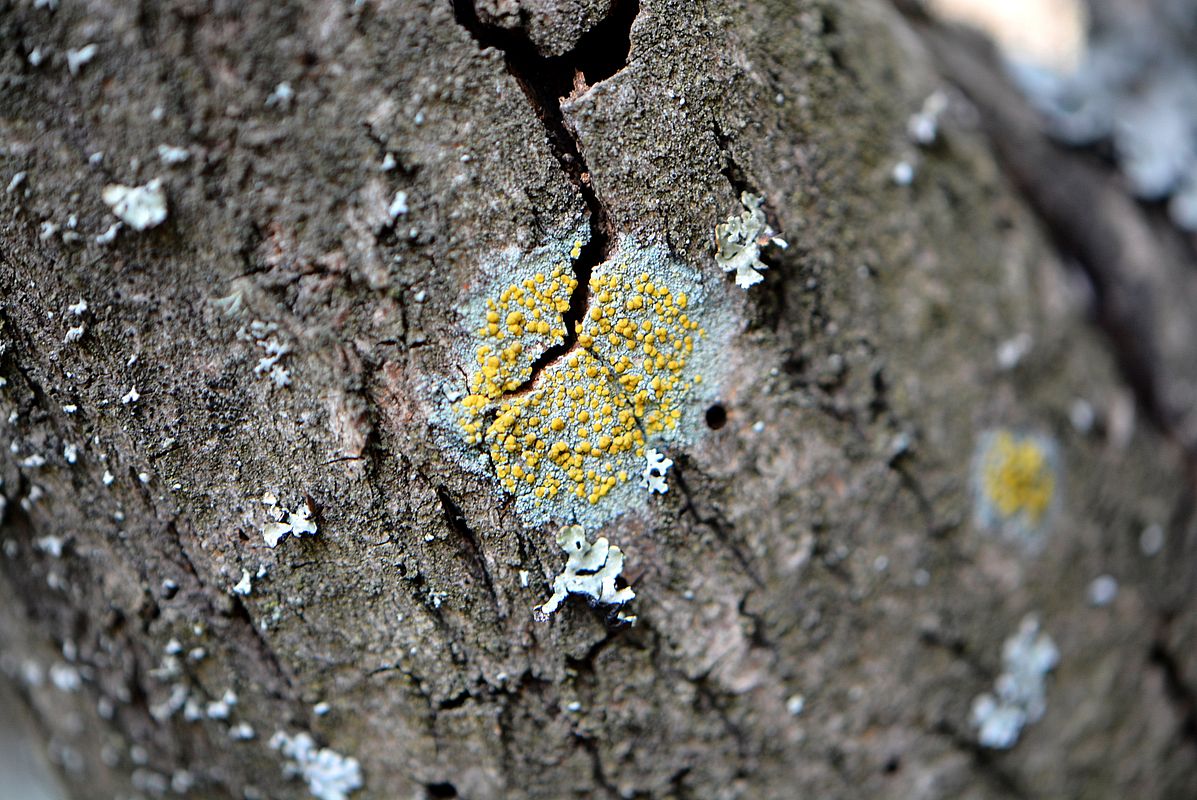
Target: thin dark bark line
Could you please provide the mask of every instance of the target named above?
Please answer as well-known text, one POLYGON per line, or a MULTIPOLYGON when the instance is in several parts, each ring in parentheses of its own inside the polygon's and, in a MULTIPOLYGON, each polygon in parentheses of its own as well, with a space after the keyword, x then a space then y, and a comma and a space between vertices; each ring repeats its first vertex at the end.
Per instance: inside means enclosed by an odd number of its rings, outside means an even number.
POLYGON ((906 464, 904 457, 900 456, 896 459, 891 459, 888 466, 898 477, 900 487, 913 497, 925 524, 929 536, 934 539, 939 539, 944 537, 960 526, 961 519, 948 519, 941 521, 936 519, 933 500, 926 493, 913 470, 906 464))
POLYGON ((942 649, 954 659, 968 667, 977 679, 987 684, 992 683, 996 677, 993 670, 984 664, 968 646, 968 642, 961 636, 926 627, 920 627, 917 634, 920 643, 925 646, 942 649))
POLYGON ((579 747, 588 754, 591 764, 592 778, 596 786, 604 791, 612 800, 619 800, 625 796, 607 777, 603 768, 601 757, 596 740, 590 736, 580 733, 575 733, 574 737, 579 747))
POLYGON ((528 379, 506 395, 518 395, 531 389, 544 369, 574 349, 577 344, 578 330, 588 308, 590 279, 594 267, 608 259, 615 245, 615 227, 606 207, 595 191, 576 135, 564 118, 561 101, 578 88, 579 83, 592 85, 610 77, 625 66, 630 48, 630 28, 639 11, 639 0, 621 0, 615 3, 607 19, 583 36, 573 50, 561 56, 545 57, 524 37, 509 30, 482 23, 472 0, 451 0, 456 20, 483 47, 492 47, 504 53, 507 69, 520 86, 545 130, 550 146, 564 173, 581 195, 589 213, 589 239, 572 265, 577 283, 571 296, 569 308, 563 315, 565 334, 562 342, 547 349, 533 362, 528 379))
MULTIPOLYGON (((21 329, 14 325, 11 317, 6 311, 3 305, 0 305, 0 332, 7 332, 14 346, 10 348, 0 348, 0 367, 6 359, 21 377, 33 397, 33 406, 43 409, 48 419, 52 407, 49 394, 39 382, 33 378, 28 369, 22 365, 16 357, 17 349, 32 353, 37 351, 27 335, 17 332, 21 329), (6 354, 11 357, 5 359, 6 354)), ((15 296, 15 292, 10 287, 6 287, 5 296, 11 298, 15 296)), ((60 433, 55 425, 55 434, 60 433)))
POLYGON ((680 464, 674 463, 672 476, 684 499, 683 513, 688 513, 696 523, 711 530, 717 540, 729 550, 744 571, 757 587, 764 587, 764 581, 748 557, 743 551, 739 543, 733 540, 721 521, 715 516, 706 517, 699 513, 691 492, 684 478, 680 464))
MULTIPOLYGON (((205 582, 185 546, 181 533, 173 520, 169 520, 164 524, 170 539, 176 546, 182 565, 198 588, 198 594, 206 605, 208 616, 220 615, 243 627, 247 632, 259 659, 275 677, 281 688, 293 693, 295 688, 291 677, 255 622, 248 608, 240 597, 231 594, 230 613, 221 614, 216 598, 221 595, 221 590, 205 582)), ((152 495, 146 487, 135 480, 134 485, 139 487, 147 509, 157 517, 157 508, 152 495)), ((282 700, 282 692, 270 692, 282 700)), ((160 607, 161 601, 154 597, 154 604, 160 607)))
POLYGON ((444 485, 436 486, 436 493, 449 527, 458 537, 462 550, 470 562, 474 564, 479 577, 485 585, 496 614, 499 619, 507 617, 502 608, 492 576, 487 565, 485 555, 478 537, 468 524, 463 513, 444 485))
POLYGON ((295 687, 290 675, 284 668, 276 653, 264 636, 241 598, 234 596, 232 608, 233 612, 230 617, 242 623, 248 630, 262 661, 267 664, 288 691, 294 693, 295 687))
POLYGON ((732 712, 729 708, 739 702, 736 696, 732 693, 712 685, 711 674, 712 669, 708 669, 701 674, 694 677, 686 677, 687 682, 694 687, 696 694, 718 718, 720 723, 734 742, 740 763, 740 767, 752 757, 753 737, 746 726, 732 716, 732 712))

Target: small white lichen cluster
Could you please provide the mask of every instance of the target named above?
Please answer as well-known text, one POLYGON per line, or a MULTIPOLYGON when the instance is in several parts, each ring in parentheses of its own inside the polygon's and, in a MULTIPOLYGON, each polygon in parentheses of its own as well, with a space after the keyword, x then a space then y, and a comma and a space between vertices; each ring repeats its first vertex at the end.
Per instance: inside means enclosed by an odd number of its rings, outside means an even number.
MULTIPOLYGON (((70 344, 79 341, 83 337, 86 332, 86 323, 80 320, 78 325, 70 327, 64 337, 64 344, 70 344)), ((81 298, 78 303, 74 304, 68 306, 68 314, 78 317, 82 317, 85 314, 89 307, 85 300, 81 298)))
POLYGON ((894 183, 899 186, 908 186, 912 184, 915 176, 915 164, 910 160, 901 160, 894 165, 891 172, 891 178, 894 183))
POLYGON ((124 223, 118 220, 110 225, 105 231, 95 236, 94 241, 98 244, 106 246, 114 242, 124 223))
POLYGON ((82 685, 81 675, 75 667, 65 663, 56 663, 49 668, 49 677, 52 684, 60 691, 71 693, 79 691, 82 685))
MULTIPOLYGON (((906 131, 909 140, 919 148, 929 148, 939 139, 940 117, 948 107, 948 97, 944 92, 937 90, 927 97, 919 111, 911 115, 907 120, 906 131)), ((892 166, 890 178, 895 185, 902 187, 910 186, 914 180, 922 159, 921 153, 911 152, 892 166)))
POLYGON ((645 454, 646 465, 643 471, 640 486, 648 489, 650 494, 654 492, 665 494, 669 489, 665 479, 666 472, 675 463, 654 448, 648 448, 645 454))
POLYGON ((408 203, 408 193, 405 191, 397 191, 388 207, 387 214, 391 221, 395 221, 399 217, 407 214, 409 210, 408 203))
POLYGON ((205 714, 209 719, 218 720, 227 720, 233 707, 237 705, 238 699, 236 693, 230 689, 226 691, 220 699, 208 702, 205 708, 205 714))
POLYGON ((159 144, 157 150, 158 156, 161 162, 167 166, 174 166, 185 162, 190 159, 190 151, 184 147, 172 146, 164 144, 159 144))
POLYGON ((1089 604, 1098 608, 1106 607, 1113 603, 1119 593, 1119 585, 1117 579, 1108 574, 1103 574, 1091 581, 1087 589, 1087 596, 1089 604))
MULTIPOLYGON (((208 657, 207 649, 202 646, 185 647, 178 639, 172 637, 164 646, 160 663, 148 672, 149 677, 163 686, 152 691, 150 696, 155 699, 149 706, 149 714, 162 724, 180 714, 184 722, 195 723, 207 720, 224 724, 228 736, 237 741, 249 741, 256 735, 252 725, 244 721, 232 722, 239 700, 237 692, 230 688, 214 699, 206 690, 192 686, 189 676, 190 664, 197 664, 208 657)), ((204 636, 206 629, 197 623, 191 629, 194 636, 204 636)), ((111 718, 110 712, 105 718, 111 718)))
POLYGON ((210 301, 215 306, 227 317, 232 318, 238 316, 242 311, 244 303, 244 292, 240 289, 236 289, 227 295, 210 301))
POLYGON ((61 558, 65 547, 68 541, 68 537, 62 536, 47 535, 34 540, 35 547, 42 552, 55 558, 61 558))
POLYGON ((972 705, 971 722, 978 730, 978 740, 981 746, 998 749, 1008 749, 1016 743, 1024 726, 1036 722, 1043 717, 1046 707, 1045 677, 1058 663, 1059 653, 1052 639, 1045 633, 1040 633, 1038 620, 1031 614, 1021 621, 1018 631, 1003 643, 1003 671, 996 681, 993 693, 984 693, 975 698, 972 705))
POLYGON ((764 279, 760 272, 768 267, 760 261, 761 249, 770 244, 784 249, 789 246, 769 225, 762 207, 763 197, 745 192, 741 194, 742 211, 729 217, 727 221, 716 226, 717 251, 715 259, 725 272, 736 272, 735 283, 746 290, 764 279))
POLYGON ((94 43, 90 43, 78 49, 68 49, 66 52, 68 70, 72 76, 78 75, 82 68, 93 60, 98 52, 98 46, 94 43))
POLYGON ((1004 370, 1011 370, 1018 366, 1032 349, 1034 341, 1030 333, 1022 332, 1000 343, 996 354, 998 366, 1004 370))
MULTIPOLYGON (((636 596, 631 587, 617 588, 616 581, 623 569, 624 555, 620 548, 610 544, 606 537, 599 537, 592 545, 588 541, 584 529, 580 524, 562 527, 556 538, 557 543, 568 555, 567 563, 563 571, 554 579, 552 595, 546 603, 536 609, 537 619, 545 620, 559 608, 569 594, 578 594, 588 597, 592 603, 622 607, 636 596)), ((636 617, 624 615, 621 609, 615 615, 621 621, 632 623, 636 617)))
POLYGON ((292 737, 278 730, 269 742, 271 748, 280 751, 288 760, 284 767, 284 773, 289 777, 300 777, 307 782, 310 793, 319 800, 343 800, 363 785, 359 762, 355 758, 344 756, 328 748, 319 748, 309 733, 301 732, 292 737))
MULTIPOLYGON (((252 342, 265 351, 265 355, 256 364, 253 371, 256 376, 267 375, 278 389, 291 385, 290 371, 281 365, 280 361, 290 353, 291 349, 276 336, 278 329, 277 324, 254 319, 247 328, 243 327, 235 334, 239 340, 252 342)), ((236 303, 240 303, 240 295, 236 294, 236 303)))
POLYGON ((6 188, 6 193, 11 194, 17 191, 20 187, 26 183, 27 176, 27 172, 23 171, 17 171, 12 177, 6 188))
POLYGON ((937 90, 926 98, 920 111, 911 116, 907 123, 907 132, 911 140, 916 144, 922 147, 927 147, 935 143, 938 137, 940 116, 948 107, 948 98, 943 92, 937 90))
POLYGON ((135 230, 142 231, 157 226, 166 220, 168 211, 166 195, 160 179, 155 178, 144 185, 133 187, 117 184, 111 184, 104 187, 101 195, 104 202, 116 216, 135 230))
POLYGON ((252 575, 247 569, 242 569, 240 580, 231 589, 231 593, 241 596, 249 596, 253 591, 253 579, 263 579, 268 573, 268 568, 264 565, 260 565, 256 573, 252 575))
POLYGON ((238 583, 233 586, 232 592, 242 596, 247 596, 251 594, 252 588, 251 576, 248 570, 243 569, 241 577, 238 583))
POLYGON ((283 81, 276 85, 271 93, 266 99, 264 105, 269 108, 278 108, 285 111, 291 108, 296 93, 289 82, 283 81))
POLYGON ((297 537, 303 535, 313 535, 317 533, 317 525, 312 517, 313 511, 306 499, 293 511, 289 511, 278 504, 278 497, 271 492, 266 492, 261 499, 271 520, 261 528, 267 547, 274 548, 282 538, 289 534, 297 537))

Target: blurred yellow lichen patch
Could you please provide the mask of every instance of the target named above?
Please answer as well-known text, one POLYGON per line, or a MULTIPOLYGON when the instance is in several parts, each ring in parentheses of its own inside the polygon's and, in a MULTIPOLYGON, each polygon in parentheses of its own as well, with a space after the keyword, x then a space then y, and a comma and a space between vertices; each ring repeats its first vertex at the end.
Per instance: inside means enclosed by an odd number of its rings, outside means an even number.
POLYGON ((1043 544, 1059 504, 1061 475, 1057 444, 1051 438, 1035 434, 1023 434, 1002 428, 982 433, 978 441, 972 472, 975 521, 978 529, 1018 540, 1035 549, 1043 544))
POLYGON ((513 283, 504 288, 498 297, 486 300, 485 321, 476 331, 476 338, 481 342, 475 352, 478 369, 470 376, 469 408, 476 407, 505 393, 515 390, 531 376, 533 362, 546 347, 564 341, 566 334, 562 315, 569 308, 571 295, 578 282, 563 264, 547 274, 541 272, 518 283, 513 283))
POLYGON ((1055 493, 1056 480, 1049 450, 1035 437, 1017 437, 1006 430, 994 433, 983 457, 981 481, 984 499, 993 506, 1001 517, 1008 519, 1021 515, 1033 526, 1040 524, 1050 506, 1055 493))
POLYGON ((589 282, 589 305, 567 338, 564 320, 576 282, 567 263, 505 285, 485 302, 485 316, 475 328, 475 367, 468 379, 469 393, 454 406, 457 422, 468 443, 484 445, 500 483, 526 507, 552 503, 555 508, 594 505, 641 474, 648 442, 677 430, 688 391, 702 380, 692 364, 696 342, 706 334, 691 312, 692 292, 676 285, 693 281, 657 253, 632 250, 596 266, 589 282), (535 362, 550 346, 574 338, 573 347, 542 367, 529 386, 535 362))

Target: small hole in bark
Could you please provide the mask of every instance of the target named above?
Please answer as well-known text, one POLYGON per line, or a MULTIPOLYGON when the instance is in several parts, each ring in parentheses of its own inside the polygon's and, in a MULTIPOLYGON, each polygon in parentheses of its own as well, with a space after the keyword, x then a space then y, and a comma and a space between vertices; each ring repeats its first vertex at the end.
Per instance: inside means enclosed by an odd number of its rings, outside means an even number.
POLYGON ((888 758, 883 767, 884 774, 893 774, 899 771, 901 764, 900 758, 895 755, 888 758))
POLYGON ((440 782, 426 785, 429 800, 441 800, 447 798, 455 798, 459 796, 455 786, 449 782, 440 782))
POLYGON ((727 419, 727 412, 724 406, 720 402, 710 406, 705 413, 705 418, 707 426, 713 430, 718 430, 725 426, 727 419))

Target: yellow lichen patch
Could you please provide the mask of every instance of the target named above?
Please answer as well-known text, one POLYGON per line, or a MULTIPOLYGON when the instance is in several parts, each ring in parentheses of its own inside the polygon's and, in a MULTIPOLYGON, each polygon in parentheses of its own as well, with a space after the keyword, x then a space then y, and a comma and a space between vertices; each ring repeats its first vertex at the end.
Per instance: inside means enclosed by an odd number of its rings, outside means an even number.
POLYGON ((505 286, 496 297, 487 300, 485 316, 474 332, 478 343, 474 352, 476 368, 469 380, 468 407, 474 415, 486 406, 486 402, 517 389, 530 377, 534 361, 547 347, 563 341, 566 335, 562 315, 569 307, 570 299, 577 282, 567 264, 562 264, 554 268, 549 274, 537 273, 532 277, 505 286))
POLYGON ((1002 518, 1009 519, 1021 515, 1032 525, 1038 525, 1051 505, 1055 492, 1055 474, 1047 449, 1040 441, 1032 437, 1019 438, 1006 430, 995 433, 983 457, 981 480, 985 500, 993 506, 1002 518))
POLYGON ((692 316, 695 287, 676 290, 665 281, 616 259, 596 266, 589 283, 589 306, 576 325, 576 342, 570 350, 543 368, 532 387, 525 387, 534 361, 552 344, 565 339, 563 316, 576 283, 565 265, 549 274, 509 284, 485 303, 485 317, 474 330, 476 343, 474 371, 469 376, 469 394, 455 405, 457 421, 468 442, 485 446, 500 482, 509 491, 535 506, 550 502, 572 506, 593 506, 642 472, 647 442, 673 434, 679 425, 687 392, 700 380, 693 364, 696 343, 706 335, 692 316))

